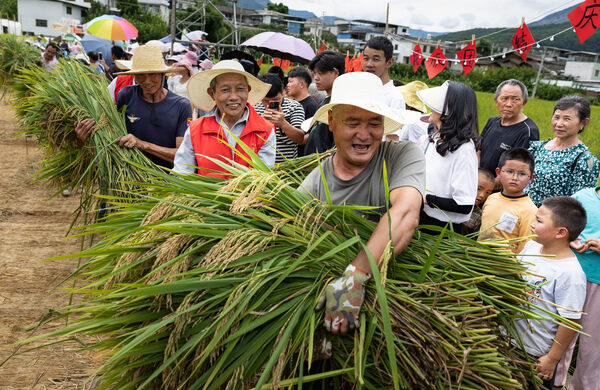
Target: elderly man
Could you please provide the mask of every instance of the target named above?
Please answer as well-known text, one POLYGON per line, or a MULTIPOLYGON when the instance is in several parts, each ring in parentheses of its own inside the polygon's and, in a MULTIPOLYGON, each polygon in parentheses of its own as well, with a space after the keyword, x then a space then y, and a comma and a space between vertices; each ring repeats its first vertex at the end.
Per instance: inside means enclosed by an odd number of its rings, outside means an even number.
POLYGON ((536 124, 521 111, 529 99, 527 89, 520 80, 511 79, 501 82, 496 90, 494 100, 500 115, 489 118, 481 134, 480 167, 485 168, 492 172, 496 171, 500 155, 505 151, 514 147, 528 148, 530 141, 539 141, 539 130, 536 124))
MULTIPOLYGON (((159 48, 149 45, 144 45, 137 48, 133 57, 131 69, 126 72, 116 73, 122 75, 134 75, 136 85, 127 86, 118 92, 117 101, 117 109, 126 106, 126 125, 128 134, 117 141, 120 146, 128 148, 139 148, 152 162, 171 169, 177 148, 181 144, 187 125, 188 120, 192 117, 190 103, 188 99, 177 95, 162 87, 165 74, 177 70, 166 67, 159 48)), ((94 124, 93 119, 87 119, 80 122, 75 129, 80 139, 85 140, 91 134, 94 124)))
POLYGON ((212 69, 195 74, 188 82, 188 95, 193 105, 208 112, 202 117, 192 122, 187 130, 183 141, 175 157, 174 171, 182 174, 193 173, 224 178, 229 177, 227 170, 221 167, 215 160, 231 165, 231 161, 249 167, 248 154, 238 140, 242 142, 256 154, 269 168, 275 165, 275 153, 276 137, 273 124, 257 114, 252 106, 260 101, 270 89, 270 85, 264 83, 245 71, 241 64, 234 60, 223 60, 216 64, 212 69))
MULTIPOLYGON (((320 107, 313 119, 328 123, 337 147, 335 154, 324 161, 322 165, 323 177, 319 168, 312 171, 301 184, 301 189, 324 201, 327 197, 324 182, 326 182, 333 204, 350 204, 375 207, 379 212, 364 214, 369 218, 379 222, 366 245, 373 257, 379 261, 389 240, 391 231, 395 252, 399 253, 406 248, 418 223, 421 206, 424 198, 425 172, 425 162, 423 153, 417 145, 411 142, 381 142, 384 132, 392 132, 400 126, 392 110, 386 106, 383 96, 383 86, 379 78, 370 73, 358 72, 340 76, 334 81, 330 104, 320 107), (383 174, 384 160, 386 166, 391 207, 386 213, 386 193, 383 174)), ((317 307, 321 307, 326 302, 325 327, 333 333, 344 333, 356 324, 363 299, 363 285, 370 278, 371 270, 366 251, 361 250, 348 266, 342 276, 328 285, 317 307)))
POLYGON ((49 42, 41 56, 42 58, 42 64, 43 68, 47 70, 51 70, 58 65, 58 61, 56 57, 60 49, 57 44, 53 42, 49 42))

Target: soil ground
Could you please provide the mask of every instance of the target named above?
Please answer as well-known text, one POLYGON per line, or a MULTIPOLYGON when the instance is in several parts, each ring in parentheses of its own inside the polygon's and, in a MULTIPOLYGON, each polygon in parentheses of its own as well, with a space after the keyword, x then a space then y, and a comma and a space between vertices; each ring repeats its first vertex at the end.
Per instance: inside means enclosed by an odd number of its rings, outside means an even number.
MULTIPOLYGON (((78 260, 41 261, 49 257, 77 252, 80 248, 80 239, 67 239, 66 234, 78 204, 77 196, 67 198, 59 196, 49 200, 55 190, 44 183, 34 182, 36 169, 43 155, 32 140, 27 141, 23 135, 15 134, 17 126, 13 113, 5 101, 0 101, 0 364, 15 350, 14 343, 32 334, 27 328, 34 326, 49 309, 59 309, 68 303, 69 296, 65 291, 53 288, 76 268, 78 260)), ((101 360, 98 356, 80 350, 80 345, 73 342, 58 344, 13 357, 0 366, 0 390, 11 389, 80 389, 89 388, 88 379, 101 360)), ((65 323, 61 321, 55 321, 33 334, 59 329, 65 323)))

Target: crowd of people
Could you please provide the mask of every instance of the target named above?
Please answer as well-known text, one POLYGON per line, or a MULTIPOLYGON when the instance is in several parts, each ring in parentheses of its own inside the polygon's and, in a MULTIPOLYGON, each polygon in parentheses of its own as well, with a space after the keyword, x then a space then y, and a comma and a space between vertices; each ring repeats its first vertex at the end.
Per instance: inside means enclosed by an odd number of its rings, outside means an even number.
MULTIPOLYGON (((215 63, 190 51, 169 60, 169 67, 159 48, 148 44, 137 47, 130 62, 115 48, 115 67, 89 65, 113 79, 110 88, 118 108, 124 107, 128 134, 116 142, 124 148, 138 148, 154 162, 180 175, 197 174, 225 178, 232 176, 226 166, 266 166, 335 148, 335 153, 306 177, 299 190, 327 202, 370 206, 359 211, 377 224, 364 250, 359 252, 340 277, 327 286, 318 307, 326 306, 325 325, 333 334, 344 333, 356 326, 363 299, 363 286, 372 275, 367 249, 375 259, 381 259, 391 235, 396 254, 407 246, 419 224, 429 234, 444 234, 445 228, 471 235, 478 240, 502 239, 530 270, 525 276, 531 285, 531 301, 547 311, 579 323, 583 328, 571 389, 599 389, 600 375, 598 366, 600 329, 600 211, 599 162, 578 136, 590 122, 590 103, 580 96, 565 96, 555 104, 551 120, 554 139, 541 140, 537 124, 522 111, 528 101, 528 90, 520 80, 507 80, 498 85, 494 98, 499 115, 489 118, 480 133, 478 126, 477 97, 470 86, 452 80, 431 88, 417 81, 397 87, 388 72, 393 63, 393 44, 383 36, 368 40, 363 53, 364 71, 345 74, 345 60, 342 54, 328 50, 318 53, 306 67, 296 66, 286 74, 274 65, 267 74, 259 75, 259 66, 246 54, 232 54, 215 63)), ((536 368, 546 387, 564 385, 577 333, 555 322, 517 320, 519 345, 537 361, 536 368)), ((77 122, 75 130, 83 143, 91 135, 95 122, 90 119, 77 122)), ((42 56, 47 70, 55 66, 56 45, 49 44, 42 56)), ((98 58, 88 53, 88 57, 98 63, 98 58)))

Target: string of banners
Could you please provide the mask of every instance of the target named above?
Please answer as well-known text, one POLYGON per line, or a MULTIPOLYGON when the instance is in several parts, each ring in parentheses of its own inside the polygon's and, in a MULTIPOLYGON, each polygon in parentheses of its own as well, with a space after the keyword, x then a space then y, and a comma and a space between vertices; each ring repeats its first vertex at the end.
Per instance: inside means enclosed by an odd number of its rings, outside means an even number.
MULTIPOLYGON (((582 45, 600 26, 600 0, 586 0, 567 15, 572 26, 545 38, 535 41, 523 18, 520 26, 512 37, 511 43, 514 49, 500 54, 482 57, 494 61, 495 56, 506 58, 506 54, 517 52, 523 61, 527 63, 527 56, 531 48, 535 45, 539 48, 539 43, 547 40, 553 41, 554 37, 572 29, 576 33, 582 45)), ((449 62, 460 62, 466 76, 470 73, 479 59, 477 55, 475 37, 472 35, 472 41, 456 53, 458 60, 447 59, 440 46, 439 40, 437 46, 429 56, 425 57, 420 46, 420 38, 416 44, 409 58, 415 73, 423 62, 430 80, 446 68, 449 62)))

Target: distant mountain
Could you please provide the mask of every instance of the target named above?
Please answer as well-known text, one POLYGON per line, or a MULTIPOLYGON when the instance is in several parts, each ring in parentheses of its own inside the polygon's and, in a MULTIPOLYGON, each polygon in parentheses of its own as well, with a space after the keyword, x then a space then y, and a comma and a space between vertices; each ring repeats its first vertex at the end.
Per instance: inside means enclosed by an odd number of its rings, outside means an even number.
POLYGON ((540 26, 549 24, 564 23, 569 21, 567 15, 574 9, 579 5, 576 5, 551 14, 538 21, 533 22, 528 24, 528 26, 540 26))
POLYGON ((428 33, 432 36, 436 37, 447 33, 442 32, 433 32, 416 29, 409 28, 409 34, 411 37, 420 38, 427 38, 428 33))

